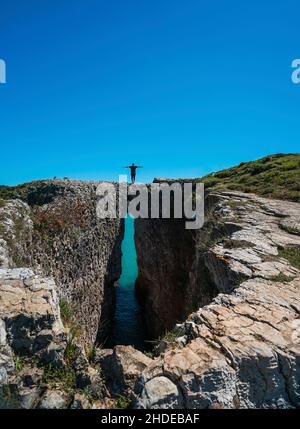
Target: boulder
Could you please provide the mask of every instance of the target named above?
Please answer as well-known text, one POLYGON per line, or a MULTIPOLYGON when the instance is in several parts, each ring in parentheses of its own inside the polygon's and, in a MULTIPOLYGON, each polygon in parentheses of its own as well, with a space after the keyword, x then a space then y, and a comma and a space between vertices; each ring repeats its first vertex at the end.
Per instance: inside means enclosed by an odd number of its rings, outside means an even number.
POLYGON ((68 407, 70 400, 69 396, 65 393, 60 391, 54 390, 49 390, 51 389, 47 390, 43 397, 38 406, 39 409, 63 409, 68 407))
POLYGON ((140 398, 136 408, 145 409, 178 409, 183 408, 183 399, 182 395, 175 384, 169 379, 163 376, 159 376, 152 379, 146 383, 140 396, 140 398))
POLYGON ((60 318, 59 305, 55 284, 53 280, 49 278, 44 278, 34 274, 30 269, 21 269, 0 269, 0 313, 3 321, 1 325, 2 341, 5 341, 4 324, 8 344, 9 344, 15 355, 27 357, 34 356, 48 363, 62 365, 64 352, 66 345, 66 333, 64 329, 60 318))
POLYGON ((115 395, 121 395, 133 388, 138 378, 144 369, 154 361, 141 352, 130 346, 122 346, 120 345, 111 350, 100 351, 96 357, 96 361, 98 361, 111 391, 115 395))

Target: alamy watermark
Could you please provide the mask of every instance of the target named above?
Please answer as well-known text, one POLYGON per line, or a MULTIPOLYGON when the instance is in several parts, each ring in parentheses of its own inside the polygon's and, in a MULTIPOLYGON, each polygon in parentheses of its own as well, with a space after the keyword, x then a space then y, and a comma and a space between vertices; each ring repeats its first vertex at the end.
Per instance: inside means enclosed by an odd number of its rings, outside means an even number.
POLYGON ((299 84, 300 82, 300 59, 294 59, 292 63, 292 68, 294 69, 291 76, 292 82, 295 84, 299 84))
POLYGON ((5 84, 6 82, 6 64, 4 60, 0 58, 0 84, 5 84))
POLYGON ((98 186, 96 191, 98 198, 96 213, 98 218, 125 218, 129 213, 133 218, 170 219, 185 219, 185 229, 198 229, 202 227, 204 223, 204 183, 180 182, 172 182, 170 183, 162 182, 147 184, 128 184, 126 174, 119 176, 119 183, 103 182, 98 186))

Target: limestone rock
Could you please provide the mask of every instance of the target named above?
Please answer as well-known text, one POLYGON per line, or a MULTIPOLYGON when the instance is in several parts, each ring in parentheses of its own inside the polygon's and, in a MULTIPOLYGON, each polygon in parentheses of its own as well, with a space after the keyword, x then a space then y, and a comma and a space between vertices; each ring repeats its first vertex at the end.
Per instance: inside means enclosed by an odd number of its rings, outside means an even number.
MULTIPOLYGON (((164 407, 200 408, 300 408, 300 271, 288 260, 278 256, 280 249, 289 246, 300 248, 300 237, 295 231, 300 224, 300 204, 266 199, 254 195, 235 192, 223 192, 209 197, 214 201, 210 207, 214 213, 214 220, 221 229, 201 230, 195 240, 199 247, 195 251, 187 276, 189 280, 185 285, 185 294, 191 291, 195 298, 197 284, 203 294, 207 291, 199 277, 200 272, 220 292, 204 307, 199 299, 197 309, 191 313, 181 325, 180 333, 161 355, 143 371, 135 386, 136 408, 156 407, 157 401, 164 407), (180 392, 182 399, 174 404, 174 396, 162 392, 156 397, 154 392, 159 390, 155 383, 159 377, 167 378, 172 384, 172 390, 180 392), (200 270, 204 263, 206 271, 200 270), (290 230, 286 225, 294 225, 290 230)), ((160 264, 164 267, 162 273, 154 269, 156 263, 147 259, 149 255, 141 253, 142 249, 138 244, 139 258, 142 264, 140 280, 146 288, 145 295, 157 327, 166 323, 161 315, 164 310, 166 292, 176 298, 178 283, 172 285, 168 280, 179 271, 171 252, 166 251, 166 256, 160 254, 160 264), (146 287, 152 285, 152 290, 146 287)), ((163 224, 157 223, 150 227, 152 236, 168 234, 167 243, 175 230, 165 228, 163 224)), ((139 223, 137 242, 143 232, 143 240, 148 240, 147 223, 139 223)))
POLYGON ((68 403, 70 399, 68 396, 60 391, 52 390, 48 390, 44 395, 40 403, 39 404, 38 408, 43 409, 62 409, 67 408, 68 403))
POLYGON ((97 202, 99 198, 96 193, 97 186, 103 182, 89 181, 53 180, 36 181, 26 185, 19 191, 21 200, 7 201, 0 209, 0 268, 31 267, 35 273, 43 277, 53 277, 56 284, 59 297, 66 299, 76 316, 81 329, 81 340, 90 348, 97 339, 100 343, 106 339, 111 325, 114 308, 114 299, 115 281, 119 278, 121 270, 121 243, 123 236, 123 221, 119 219, 98 219, 96 215, 97 202))
POLYGON ((87 409, 91 408, 91 404, 86 396, 82 394, 78 393, 76 393, 70 406, 71 409, 87 409))
POLYGON ((7 378, 9 373, 10 373, 14 370, 14 366, 13 353, 10 346, 9 345, 7 339, 7 334, 5 325, 4 321, 0 318, 0 384, 5 382, 7 378))
POLYGON ((33 225, 30 214, 30 208, 25 202, 18 200, 7 201, 3 206, 0 207, 0 221, 1 225, 0 232, 0 268, 12 268, 16 266, 29 266, 29 253, 26 247, 26 243, 31 240, 33 225))
POLYGON ((172 381, 165 377, 160 376, 154 378, 147 382, 146 382, 138 403, 137 408, 148 409, 169 409, 167 408, 175 409, 183 407, 183 399, 181 394, 176 385, 172 381))
POLYGON ((128 390, 133 388, 137 379, 145 368, 151 364, 152 360, 139 351, 130 346, 116 346, 113 350, 113 352, 106 352, 100 359, 100 364, 103 372, 113 394, 117 395, 122 394, 128 390))
POLYGON ((32 356, 39 357, 46 362, 57 364, 61 364, 66 343, 66 335, 60 319, 58 299, 55 284, 52 279, 42 278, 36 275, 29 269, 10 269, 6 270, 0 269, 0 313, 5 325, 8 342, 14 353, 20 356, 32 356))

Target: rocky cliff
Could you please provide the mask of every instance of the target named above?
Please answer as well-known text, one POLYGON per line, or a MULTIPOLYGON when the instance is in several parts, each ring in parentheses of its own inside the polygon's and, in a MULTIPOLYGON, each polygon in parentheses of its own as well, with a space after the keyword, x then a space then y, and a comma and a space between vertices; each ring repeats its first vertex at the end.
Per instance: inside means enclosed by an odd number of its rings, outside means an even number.
POLYGON ((98 338, 105 335, 113 306, 113 285, 120 272, 120 244, 123 233, 122 221, 116 220, 99 221, 95 217, 95 183, 60 181, 47 181, 22 188, 18 200, 0 202, 0 407, 19 408, 75 408, 129 406, 143 408, 300 408, 300 204, 269 199, 237 192, 215 192, 208 195, 205 227, 197 232, 186 231, 180 220, 136 220, 136 238, 139 272, 137 287, 151 337, 161 337, 151 357, 129 347, 118 346, 113 350, 88 348, 98 338))
POLYGON ((121 268, 121 243, 123 236, 123 223, 118 219, 109 219, 101 220, 96 218, 96 182, 66 181, 53 181, 33 182, 26 187, 21 194, 22 200, 12 200, 4 203, 0 210, 1 229, 0 242, 0 266, 8 268, 17 267, 31 267, 35 273, 48 277, 53 277, 57 285, 59 298, 68 303, 76 315, 83 342, 91 346, 97 340, 104 341, 108 334, 114 310, 114 282, 119 279, 121 268))
POLYGON ((115 283, 121 273, 121 243, 123 236, 123 223, 118 219, 99 220, 96 216, 96 182, 84 182, 64 180, 32 182, 18 188, 18 199, 1 200, 0 209, 0 408, 32 408, 80 407, 84 403, 91 407, 91 401, 103 400, 105 389, 98 371, 90 366, 87 358, 95 343, 106 339, 109 334, 114 312, 114 301, 115 283), (85 388, 89 389, 89 400, 81 394, 85 388))
MULTIPOLYGON (((173 332, 168 334, 160 348, 163 352, 143 372, 136 386, 136 407, 141 408, 270 408, 300 407, 300 326, 299 322, 300 308, 300 209, 299 204, 266 199, 249 194, 226 192, 214 195, 213 222, 223 223, 222 230, 228 232, 203 244, 203 231, 199 231, 195 245, 193 260, 197 260, 195 253, 201 253, 197 263, 204 264, 210 284, 220 293, 209 304, 192 313, 183 324, 177 325, 173 332)), ((140 253, 139 259, 143 259, 140 275, 147 278, 146 286, 151 284, 153 288, 145 293, 146 310, 151 311, 154 302, 155 314, 150 320, 159 319, 158 326, 163 326, 164 318, 160 315, 169 301, 176 299, 177 285, 170 284, 171 272, 183 269, 187 266, 174 263, 169 265, 174 253, 165 248, 166 257, 159 253, 160 266, 164 266, 164 270, 157 269, 146 253, 140 253), (158 295, 154 301, 153 295, 158 295)), ((160 238, 167 229, 157 223, 151 230, 158 228, 160 238)), ((186 278, 194 276, 195 264, 191 263, 189 272, 185 272, 186 278)), ((180 240, 176 247, 186 244, 180 240)), ((150 243, 145 249, 151 249, 150 243)), ((144 233, 146 239, 150 236, 144 233)))
MULTIPOLYGON (((193 230, 185 230, 185 220, 179 219, 135 219, 135 239, 138 263, 138 276, 136 287, 140 302, 144 310, 143 312, 149 337, 155 339, 174 327, 176 323, 185 320, 188 315, 198 308, 210 302, 217 293, 217 289, 209 277, 209 273, 203 261, 203 255, 198 251, 196 243, 198 234, 193 230)), ((217 225, 212 232, 206 229, 203 233, 203 239, 208 240, 217 233, 217 225)))

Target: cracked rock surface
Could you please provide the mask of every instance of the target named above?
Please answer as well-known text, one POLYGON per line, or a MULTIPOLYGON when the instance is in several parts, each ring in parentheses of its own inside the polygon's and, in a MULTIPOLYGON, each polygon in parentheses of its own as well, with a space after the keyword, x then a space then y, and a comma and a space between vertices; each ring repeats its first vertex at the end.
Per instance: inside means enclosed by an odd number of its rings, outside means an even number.
POLYGON ((109 289, 119 270, 118 257, 122 230, 118 222, 106 225, 90 222, 89 214, 95 203, 80 205, 90 194, 93 185, 80 185, 79 195, 75 183, 63 184, 58 197, 35 211, 35 215, 53 221, 75 205, 83 223, 80 232, 76 227, 77 219, 68 220, 54 237, 49 230, 33 238, 36 227, 32 223, 29 206, 21 201, 10 202, 0 210, 0 329, 0 408, 88 408, 113 407, 120 394, 133 401, 134 407, 146 409, 171 408, 300 408, 300 273, 299 269, 300 229, 300 204, 278 201, 236 192, 211 193, 211 227, 186 236, 179 223, 138 224, 137 239, 142 235, 148 259, 139 254, 141 266, 140 287, 147 291, 146 314, 149 327, 153 322, 153 331, 161 333, 165 328, 176 327, 159 345, 155 358, 151 358, 129 346, 118 346, 113 350, 96 350, 91 366, 81 345, 74 343, 71 348, 76 355, 71 367, 67 365, 66 346, 71 337, 68 330, 62 326, 58 296, 72 298, 85 337, 91 345, 96 337, 105 294, 104 278, 109 276, 109 289), (72 372, 72 386, 64 389, 57 379, 54 384, 45 385, 45 368, 33 364, 36 357, 42 361, 72 372), (106 387, 101 373, 109 380, 106 387), (20 364, 25 356, 25 365, 20 364))
POLYGON ((280 256, 280 249, 300 249, 299 227, 300 223, 300 204, 266 199, 252 195, 233 192, 216 194, 215 215, 220 216, 231 234, 212 243, 205 251, 203 259, 214 285, 220 293, 207 305, 190 314, 186 321, 176 327, 174 340, 143 372, 135 387, 137 408, 152 408, 159 404, 163 408, 175 408, 179 404, 183 408, 300 408, 300 272, 294 262, 280 256), (157 398, 157 390, 164 392, 157 398))

